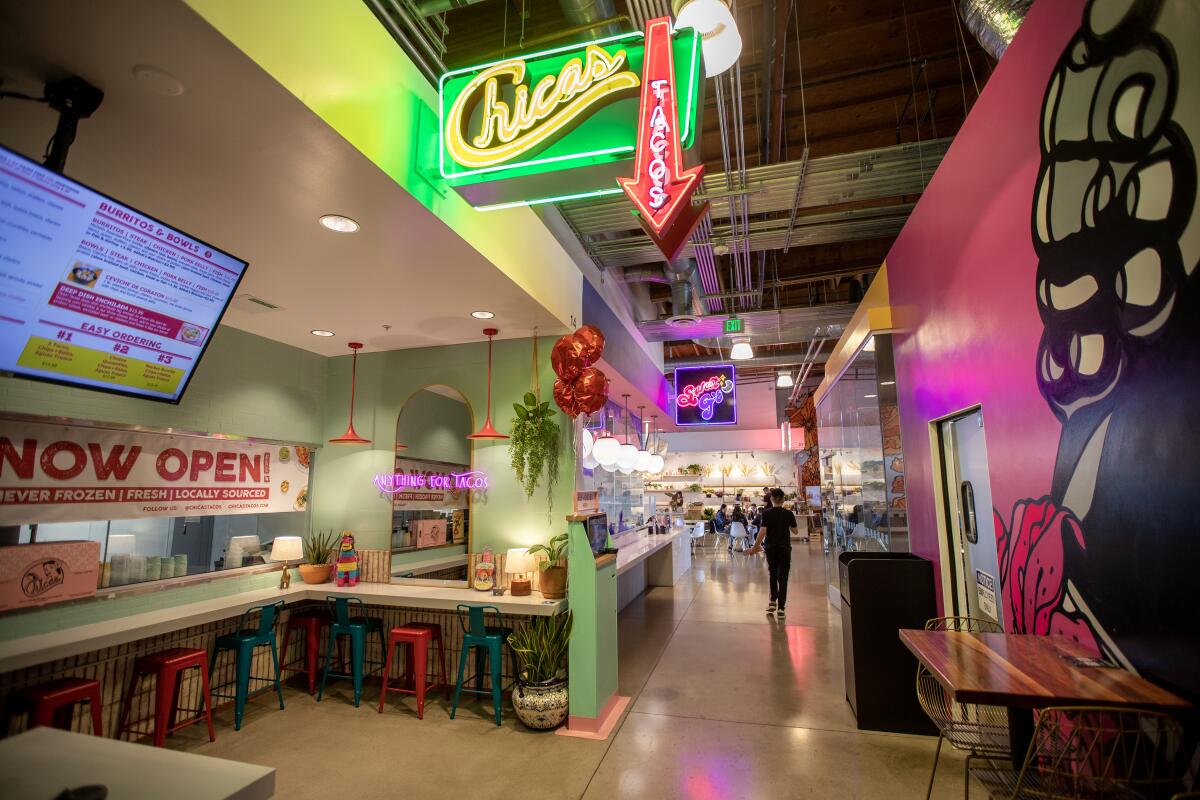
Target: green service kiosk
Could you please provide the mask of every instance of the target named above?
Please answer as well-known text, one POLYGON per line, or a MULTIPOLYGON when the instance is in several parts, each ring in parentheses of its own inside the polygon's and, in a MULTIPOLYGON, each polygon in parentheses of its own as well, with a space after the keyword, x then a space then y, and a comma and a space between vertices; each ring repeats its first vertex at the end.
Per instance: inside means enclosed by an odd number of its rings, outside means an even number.
POLYGON ((616 551, 610 549, 606 513, 568 516, 568 581, 569 603, 574 619, 569 653, 570 699, 568 730, 571 734, 599 738, 606 738, 629 700, 618 696, 618 660, 616 551))

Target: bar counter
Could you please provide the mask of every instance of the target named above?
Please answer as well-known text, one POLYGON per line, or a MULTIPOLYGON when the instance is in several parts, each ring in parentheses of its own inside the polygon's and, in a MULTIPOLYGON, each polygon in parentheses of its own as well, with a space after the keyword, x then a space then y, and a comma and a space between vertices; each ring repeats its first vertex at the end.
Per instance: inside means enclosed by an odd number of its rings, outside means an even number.
POLYGON ((300 582, 295 574, 291 588, 281 590, 277 587, 236 593, 219 598, 201 601, 90 624, 80 625, 0 643, 0 674, 50 661, 54 661, 237 616, 250 607, 282 600, 289 604, 311 601, 323 601, 327 596, 343 594, 360 598, 366 605, 453 612, 459 603, 494 605, 503 614, 526 616, 549 616, 565 611, 567 600, 544 600, 538 592, 526 597, 501 596, 466 588, 374 583, 360 583, 353 587, 338 587, 331 583, 311 585, 300 582))

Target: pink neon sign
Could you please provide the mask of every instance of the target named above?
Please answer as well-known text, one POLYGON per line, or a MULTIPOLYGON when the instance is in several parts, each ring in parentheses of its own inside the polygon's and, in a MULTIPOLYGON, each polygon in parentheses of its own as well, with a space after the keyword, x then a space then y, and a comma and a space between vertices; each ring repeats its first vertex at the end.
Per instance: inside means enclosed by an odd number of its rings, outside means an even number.
POLYGON ((715 407, 723 401, 727 395, 732 395, 734 388, 734 383, 727 375, 717 374, 705 378, 697 383, 689 384, 679 390, 676 400, 677 406, 682 408, 693 407, 699 408, 702 419, 706 421, 713 419, 715 407))
POLYGON ((468 471, 460 473, 399 473, 379 474, 374 477, 374 483, 380 491, 391 494, 409 489, 484 490, 488 489, 488 480, 486 474, 480 471, 468 471))

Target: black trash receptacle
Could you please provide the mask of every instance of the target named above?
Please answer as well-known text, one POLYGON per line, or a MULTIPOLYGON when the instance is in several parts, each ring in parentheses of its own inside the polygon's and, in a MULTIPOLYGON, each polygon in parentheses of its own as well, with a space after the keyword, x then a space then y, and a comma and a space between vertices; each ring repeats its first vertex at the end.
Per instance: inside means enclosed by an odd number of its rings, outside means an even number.
POLYGON ((933 564, 929 560, 907 553, 846 552, 839 555, 839 562, 846 697, 856 716, 858 729, 936 735, 937 730, 918 704, 915 689, 916 660, 900 641, 898 631, 903 628, 923 628, 926 621, 936 615, 933 564))

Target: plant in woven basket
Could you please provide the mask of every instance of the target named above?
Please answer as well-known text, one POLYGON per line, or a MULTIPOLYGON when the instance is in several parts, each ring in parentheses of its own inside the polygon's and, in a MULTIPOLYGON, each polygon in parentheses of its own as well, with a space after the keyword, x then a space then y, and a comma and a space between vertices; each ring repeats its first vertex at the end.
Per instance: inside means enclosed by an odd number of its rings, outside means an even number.
POLYGON ((509 444, 510 461, 515 474, 527 497, 531 497, 544 477, 547 488, 549 506, 552 510, 554 488, 557 484, 560 428, 555 419, 556 411, 550 407, 549 401, 539 402, 533 392, 527 392, 523 398, 523 403, 513 403, 516 417, 512 426, 509 444))
POLYGON ((561 615, 535 618, 526 626, 518 629, 508 636, 508 641, 519 662, 520 672, 519 679, 527 683, 544 683, 555 680, 561 673, 568 650, 573 624, 572 614, 569 610, 561 615))

